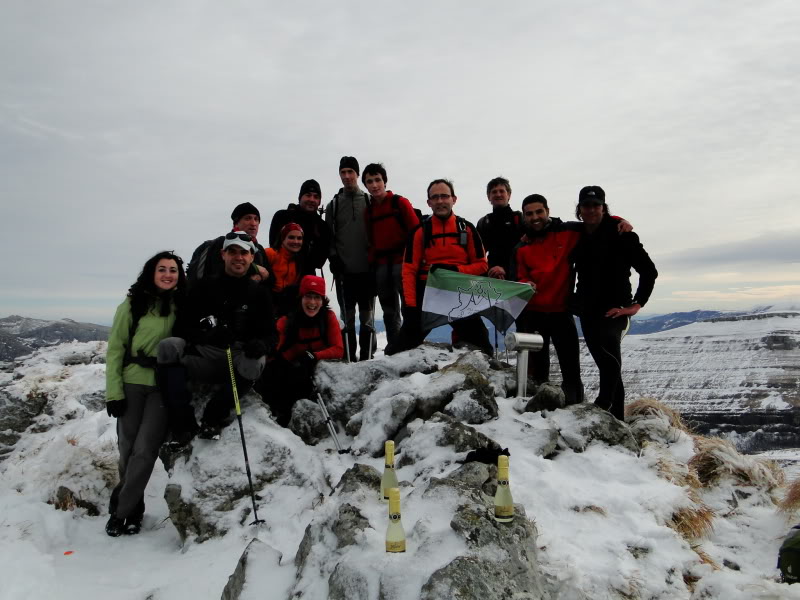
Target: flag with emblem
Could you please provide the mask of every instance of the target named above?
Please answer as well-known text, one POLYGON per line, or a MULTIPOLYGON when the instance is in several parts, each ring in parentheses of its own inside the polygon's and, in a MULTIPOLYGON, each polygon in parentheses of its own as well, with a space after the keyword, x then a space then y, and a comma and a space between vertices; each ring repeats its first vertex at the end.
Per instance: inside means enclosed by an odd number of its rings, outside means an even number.
POLYGON ((422 306, 422 325, 424 329, 434 328, 461 319, 475 315, 488 318, 500 332, 506 332, 524 308, 534 292, 530 285, 486 277, 470 275, 443 269, 438 269, 428 275, 422 306))

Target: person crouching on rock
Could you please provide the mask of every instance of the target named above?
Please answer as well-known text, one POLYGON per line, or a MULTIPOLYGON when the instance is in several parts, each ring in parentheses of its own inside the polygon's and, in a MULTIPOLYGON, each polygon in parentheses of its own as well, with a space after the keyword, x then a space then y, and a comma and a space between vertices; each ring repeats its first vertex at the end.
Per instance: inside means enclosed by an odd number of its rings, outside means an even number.
POLYGON ((314 390, 313 379, 316 365, 319 360, 343 358, 344 352, 342 334, 337 317, 329 307, 329 301, 325 294, 325 280, 317 276, 307 275, 301 280, 296 307, 287 315, 280 318, 277 323, 279 339, 277 357, 268 363, 264 374, 258 384, 257 389, 281 426, 286 427, 290 421, 293 405, 299 398, 311 398, 314 390))
POLYGON ((156 354, 159 343, 171 334, 178 310, 182 307, 186 288, 186 281, 181 258, 170 252, 160 252, 146 262, 136 282, 131 286, 125 299, 116 310, 108 342, 106 361, 106 404, 108 415, 117 418, 120 481, 111 494, 106 532, 110 537, 139 533, 145 508, 144 493, 167 430, 167 411, 161 394, 156 386, 156 354))
POLYGON ((276 318, 288 314, 295 305, 298 293, 299 283, 304 274, 304 257, 302 253, 304 234, 302 227, 296 223, 289 223, 280 229, 280 239, 281 247, 277 250, 270 248, 266 249, 268 267, 271 274, 269 281, 271 285, 273 304, 276 318))
POLYGON ((232 362, 238 394, 243 396, 261 375, 268 354, 276 339, 271 299, 269 289, 247 276, 256 251, 251 236, 243 232, 231 232, 226 235, 221 252, 225 270, 218 276, 200 279, 188 292, 185 309, 180 312, 174 328, 174 337, 165 338, 158 346, 159 382, 169 407, 172 442, 178 446, 187 444, 196 434, 203 439, 218 439, 234 405, 232 376, 229 358, 232 362), (186 379, 220 385, 206 405, 199 432, 186 379))

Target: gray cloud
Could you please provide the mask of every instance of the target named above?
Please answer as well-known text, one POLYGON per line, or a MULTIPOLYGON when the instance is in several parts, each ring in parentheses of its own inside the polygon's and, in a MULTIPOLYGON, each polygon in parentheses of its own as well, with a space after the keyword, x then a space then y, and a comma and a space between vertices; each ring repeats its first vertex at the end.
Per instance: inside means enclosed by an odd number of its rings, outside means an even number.
MULTIPOLYGON (((561 6, 522 2, 495 6, 457 2, 378 5, 317 3, 277 6, 247 2, 201 3, 174 0, 157 4, 92 2, 43 4, 14 0, 4 3, 0 31, 0 195, 0 236, 11 257, 0 265, 0 315, 30 308, 39 316, 64 316, 61 311, 94 306, 95 321, 107 321, 146 257, 165 247, 188 257, 196 244, 227 229, 231 207, 246 200, 257 204, 265 218, 295 199, 300 183, 311 176, 320 182, 326 199, 339 188, 336 166, 342 154, 356 154, 363 163, 380 160, 389 168, 389 186, 424 208, 424 188, 435 176, 455 179, 459 212, 474 221, 489 209, 483 191, 487 179, 501 173, 512 180, 515 201, 534 191, 545 194, 559 217, 572 214, 578 189, 589 182, 605 186, 613 210, 631 220, 663 274, 686 266, 690 256, 673 255, 676 244, 697 246, 709 265, 746 239, 757 238, 770 218, 788 230, 800 230, 800 214, 793 210, 800 181, 796 141, 800 135, 798 64, 800 8, 793 2, 702 4, 685 0, 663 4, 570 2, 561 6)), ((764 261, 775 261, 781 248, 762 248, 764 261)), ((758 271, 758 257, 741 263, 758 271)))

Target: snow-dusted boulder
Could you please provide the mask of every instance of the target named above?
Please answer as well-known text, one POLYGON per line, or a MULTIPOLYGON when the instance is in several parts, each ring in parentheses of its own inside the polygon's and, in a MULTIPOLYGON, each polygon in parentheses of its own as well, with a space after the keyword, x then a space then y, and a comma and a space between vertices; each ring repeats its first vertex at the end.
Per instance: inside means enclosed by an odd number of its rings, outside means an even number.
MULTIPOLYGON (((242 444, 239 429, 235 421, 223 429, 220 440, 216 441, 197 439, 170 460, 170 479, 165 492, 171 519, 183 540, 191 537, 198 541, 205 541, 211 537, 223 535, 232 528, 253 521, 251 498, 244 463, 242 444)), ((295 487, 303 491, 297 495, 310 503, 316 495, 329 490, 327 483, 317 475, 325 471, 321 464, 325 455, 305 445, 289 431, 277 425, 272 419, 268 409, 253 393, 242 398, 243 422, 257 505, 270 503, 273 489, 284 486, 295 487)))
POLYGON ((264 574, 279 565, 282 558, 281 553, 255 537, 247 546, 241 556, 221 595, 221 600, 252 600, 263 597, 264 591, 270 584, 269 578, 264 574))
POLYGON ((560 446, 582 453, 593 441, 600 441, 612 446, 619 445, 635 453, 639 452, 639 446, 628 425, 620 421, 608 412, 591 403, 584 403, 570 406, 563 410, 554 411, 549 417, 558 425, 560 436, 560 446))
POLYGON ((524 410, 526 412, 533 412, 545 410, 556 410, 565 406, 565 396, 561 387, 548 383, 543 383, 536 389, 534 394, 527 403, 524 410))

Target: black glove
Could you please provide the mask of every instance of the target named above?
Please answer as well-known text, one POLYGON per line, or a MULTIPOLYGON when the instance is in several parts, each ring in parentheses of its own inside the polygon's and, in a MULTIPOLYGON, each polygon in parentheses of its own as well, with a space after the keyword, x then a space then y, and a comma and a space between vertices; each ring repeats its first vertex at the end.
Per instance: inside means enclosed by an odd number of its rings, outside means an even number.
POLYGON ((329 257, 329 267, 333 275, 339 275, 344 273, 344 264, 341 258, 337 255, 329 257))
POLYGON ((449 271, 458 272, 458 269, 456 265, 445 264, 441 263, 436 263, 431 265, 428 271, 432 273, 439 269, 447 270, 449 271))
POLYGON ((311 351, 306 351, 298 356, 297 360, 300 365, 309 368, 313 368, 317 361, 317 359, 311 351))
POLYGON ((233 333, 226 327, 222 325, 218 325, 214 329, 210 331, 209 337, 212 344, 218 347, 225 348, 230 346, 235 339, 233 333))
POLYGON ((481 462, 487 464, 492 464, 496 465, 498 461, 498 457, 501 455, 510 456, 508 449, 497 449, 486 447, 470 451, 467 455, 463 462, 465 463, 470 462, 481 462))
POLYGON ((107 413, 110 417, 119 418, 125 414, 127 406, 127 398, 121 398, 121 399, 112 401, 108 401, 106 404, 107 413))
POLYGON ((253 339, 243 344, 243 354, 249 359, 258 359, 267 354, 267 346, 261 339, 253 339))

